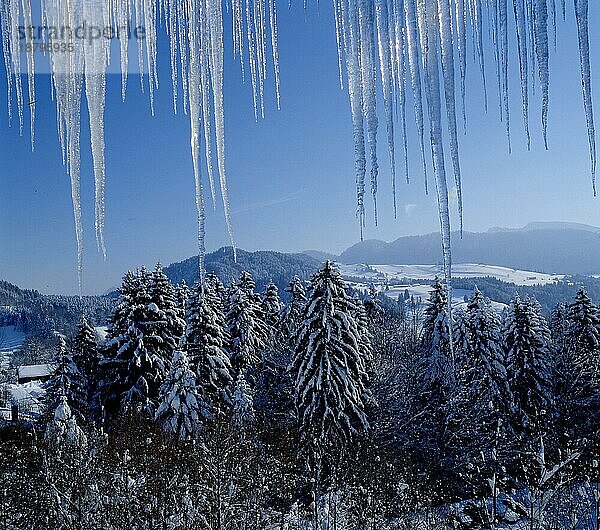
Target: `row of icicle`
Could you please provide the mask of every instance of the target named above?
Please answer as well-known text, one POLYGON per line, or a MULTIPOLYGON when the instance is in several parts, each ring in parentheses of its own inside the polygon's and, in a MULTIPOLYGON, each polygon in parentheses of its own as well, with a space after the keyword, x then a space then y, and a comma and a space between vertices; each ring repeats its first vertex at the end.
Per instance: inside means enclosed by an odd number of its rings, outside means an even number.
MULTIPOLYGON (((495 64, 500 116, 504 122, 510 151, 509 72, 511 40, 517 52, 524 127, 529 148, 529 98, 539 84, 541 96, 541 125, 546 147, 550 80, 549 51, 556 42, 556 17, 566 18, 565 0, 332 0, 338 50, 340 83, 348 87, 354 140, 357 214, 362 232, 365 221, 366 172, 368 167, 376 225, 378 174, 377 134, 378 124, 377 97, 381 86, 392 182, 394 214, 396 210, 395 128, 399 122, 405 179, 409 179, 407 139, 407 100, 412 96, 426 191, 428 166, 425 145, 426 116, 439 209, 445 276, 450 286, 451 268, 450 223, 445 150, 449 150, 457 196, 461 233, 463 224, 458 122, 466 129, 465 83, 470 45, 477 64, 487 110, 488 91, 484 37, 487 26, 495 64)), ((202 143, 212 202, 216 202, 213 155, 216 151, 217 169, 227 226, 235 250, 226 181, 223 93, 223 0, 41 0, 44 24, 75 27, 83 21, 104 27, 145 26, 145 39, 137 42, 142 87, 148 86, 151 109, 154 110, 154 91, 158 86, 157 59, 157 21, 162 20, 169 38, 174 109, 177 113, 180 83, 184 112, 189 115, 198 218, 198 233, 201 275, 203 270, 205 206, 200 168, 200 152, 202 143)), ((104 140, 105 74, 111 52, 105 39, 91 41, 74 41, 74 53, 51 53, 51 66, 59 132, 65 163, 70 176, 77 238, 80 285, 82 266, 82 227, 79 188, 80 166, 80 114, 82 93, 86 95, 89 111, 96 195, 95 221, 98 246, 104 256, 104 140)), ((232 22, 234 54, 240 58, 243 78, 249 65, 255 118, 264 117, 264 91, 268 66, 271 61, 279 108, 279 66, 277 46, 277 16, 275 0, 232 0, 225 5, 232 22)), ((30 109, 32 147, 35 115, 34 53, 26 53, 28 99, 23 96, 18 26, 32 24, 30 0, 1 0, 2 42, 8 78, 9 115, 12 99, 16 98, 21 130, 25 105, 30 109)), ((584 106, 587 121, 594 190, 596 158, 594 122, 592 109, 588 27, 588 0, 573 0, 579 44, 584 106)), ((120 39, 123 99, 127 88, 128 38, 120 39)))
MULTIPOLYGON (((427 158, 425 148, 425 113, 428 117, 432 164, 438 200, 445 276, 449 291, 448 302, 451 307, 451 256, 449 203, 445 151, 449 150, 457 198, 461 235, 463 227, 463 218, 458 123, 461 118, 466 131, 467 115, 465 92, 469 45, 476 60, 487 111, 488 97, 484 35, 487 27, 495 64, 500 117, 505 124, 509 152, 511 148, 511 127, 509 107, 509 42, 513 42, 517 53, 524 126, 528 149, 530 145, 529 118, 529 99, 538 86, 541 94, 541 126, 544 143, 548 147, 547 132, 550 85, 549 56, 552 42, 556 48, 556 23, 559 9, 566 20, 566 0, 534 0, 333 0, 341 85, 347 82, 353 125, 357 198, 357 216, 362 230, 365 220, 366 171, 370 170, 370 185, 374 206, 374 220, 377 225, 377 186, 379 166, 377 160, 377 135, 378 121, 376 86, 381 85, 392 182, 394 215, 396 211, 395 127, 399 122, 405 177, 409 177, 407 142, 407 100, 412 92, 416 130, 418 134, 426 191, 427 187, 427 158), (514 26, 509 25, 509 14, 513 17, 514 26), (342 66, 345 61, 345 77, 342 66)), ((588 0, 573 0, 579 45, 584 105, 588 130, 593 188, 595 193, 596 148, 592 104, 588 28, 588 0)))
MULTIPOLYGON (((235 254, 235 244, 229 204, 226 173, 223 89, 224 42, 223 27, 223 5, 221 0, 41 0, 41 25, 51 28, 78 28, 84 23, 90 27, 112 28, 115 35, 124 28, 144 27, 145 35, 137 40, 138 62, 142 91, 148 90, 151 110, 154 114, 154 92, 158 88, 157 45, 158 20, 163 22, 169 39, 174 111, 180 106, 190 119, 190 134, 198 216, 198 237, 200 270, 203 274, 205 208, 201 175, 200 150, 203 143, 206 169, 213 205, 216 205, 214 154, 227 226, 235 254), (182 103, 178 103, 178 93, 183 94, 182 103)), ((78 282, 81 292, 83 267, 83 230, 80 194, 80 131, 82 96, 87 98, 95 185, 95 231, 99 250, 106 259, 104 236, 105 213, 104 202, 105 173, 104 138, 104 118, 106 91, 106 74, 111 54, 110 39, 53 38, 52 33, 44 33, 49 54, 52 82, 52 95, 56 102, 58 131, 65 165, 70 178, 77 245, 78 282), (71 45, 71 52, 53 47, 53 43, 71 45)), ((264 87, 267 76, 268 52, 271 56, 279 107, 279 65, 277 45, 277 14, 274 0, 232 0, 231 9, 234 50, 239 57, 244 76, 244 59, 249 62, 255 115, 264 117, 264 87)), ((35 103, 35 53, 29 32, 25 32, 26 40, 20 42, 19 27, 32 27, 32 7, 29 0, 0 0, 2 43, 7 74, 9 119, 13 113, 13 97, 17 103, 19 126, 22 133, 25 107, 30 109, 31 144, 34 148, 35 103), (29 44, 26 54, 28 87, 25 93, 21 79, 21 48, 29 44)), ((129 38, 118 38, 122 78, 122 99, 126 95, 129 64, 129 38)))

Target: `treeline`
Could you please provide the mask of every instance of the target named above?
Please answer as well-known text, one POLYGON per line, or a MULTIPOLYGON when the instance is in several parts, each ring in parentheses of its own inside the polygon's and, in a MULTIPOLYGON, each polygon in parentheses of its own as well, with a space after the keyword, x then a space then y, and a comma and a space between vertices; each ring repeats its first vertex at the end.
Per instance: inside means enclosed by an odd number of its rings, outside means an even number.
POLYGON ((6 528, 167 529, 251 529, 520 528, 567 528, 596 530, 600 501, 600 370, 600 320, 597 308, 582 289, 570 304, 557 306, 548 323, 535 299, 515 297, 501 316, 476 288, 464 311, 449 311, 445 289, 438 280, 425 307, 408 299, 383 308, 374 292, 362 299, 352 296, 337 270, 328 262, 311 278, 307 292, 301 279, 294 277, 286 288, 289 302, 284 305, 273 282, 259 294, 247 272, 226 288, 214 274, 192 287, 172 285, 161 269, 132 271, 124 277, 119 302, 111 319, 107 342, 99 348, 92 327, 83 318, 72 341, 61 341, 59 366, 47 386, 45 416, 33 424, 7 424, 0 432, 1 481, 0 524, 6 528))

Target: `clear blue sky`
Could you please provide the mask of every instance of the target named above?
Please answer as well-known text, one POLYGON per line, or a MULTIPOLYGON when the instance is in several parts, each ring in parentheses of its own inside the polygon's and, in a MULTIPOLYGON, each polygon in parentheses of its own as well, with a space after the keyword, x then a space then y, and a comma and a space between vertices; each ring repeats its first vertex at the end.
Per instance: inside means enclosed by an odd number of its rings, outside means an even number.
MULTIPOLYGON (((225 92, 227 164, 236 237, 241 248, 292 251, 315 249, 338 252, 359 240, 355 209, 352 136, 347 92, 339 90, 334 25, 328 3, 304 10, 280 2, 279 17, 282 111, 276 111, 272 83, 267 83, 265 121, 254 122, 250 82, 242 84, 238 62, 232 60, 229 31, 227 37, 225 92)), ((140 93, 138 80, 130 79, 126 104, 120 100, 120 75, 108 76, 106 125, 107 193, 106 199, 108 260, 105 264, 95 250, 93 223, 93 182, 87 122, 82 125, 82 191, 85 231, 85 292, 98 293, 117 285, 124 270, 141 265, 165 264, 191 256, 196 252, 196 231, 188 117, 173 114, 167 42, 159 42, 159 71, 161 87, 157 95, 156 115, 151 118, 147 94, 140 93)), ((566 22, 559 25, 559 51, 551 56, 550 152, 542 150, 537 93, 531 108, 532 152, 526 150, 522 129, 517 64, 513 61, 510 78, 514 152, 509 156, 496 102, 494 66, 488 53, 489 112, 485 116, 476 64, 469 62, 468 98, 469 120, 467 135, 461 137, 466 230, 481 231, 496 225, 514 227, 541 220, 561 220, 600 225, 600 201, 592 198, 585 121, 582 108, 575 24, 571 8, 566 22)), ((9 128, 5 102, 0 107, 0 278, 49 293, 73 293, 77 291, 74 231, 68 178, 62 165, 48 75, 36 77, 38 106, 36 153, 31 153, 27 132, 20 138, 16 124, 9 128)), ((431 232, 439 229, 434 192, 425 197, 412 113, 409 113, 409 143, 413 182, 408 185, 398 178, 399 219, 393 220, 388 158, 383 129, 380 138, 380 226, 374 228, 370 207, 365 237, 392 240, 402 235, 431 232)), ((592 59, 597 109, 600 104, 600 11, 594 2, 590 7, 592 59)), ((229 244, 220 207, 208 217, 207 242, 208 250, 229 244)), ((0 76, 1 93, 6 94, 6 79, 3 67, 0 76)))

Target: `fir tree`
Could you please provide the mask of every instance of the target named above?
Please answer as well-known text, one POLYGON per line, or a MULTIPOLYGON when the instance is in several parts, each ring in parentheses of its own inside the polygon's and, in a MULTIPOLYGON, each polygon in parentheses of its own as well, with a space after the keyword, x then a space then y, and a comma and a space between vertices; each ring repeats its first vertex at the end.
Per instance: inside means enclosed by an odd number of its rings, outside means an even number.
POLYGON ((300 424, 301 452, 308 460, 310 472, 318 474, 324 466, 335 466, 359 435, 365 432, 369 426, 365 411, 365 404, 369 400, 365 360, 361 352, 361 338, 353 313, 355 309, 355 302, 348 294, 342 277, 328 260, 324 265, 311 279, 310 296, 304 314, 303 324, 298 332, 295 356, 290 368, 295 384, 295 401, 300 424))
POLYGON ((426 354, 427 372, 432 384, 443 386, 447 385, 451 376, 452 364, 452 349, 450 333, 451 323, 449 319, 446 288, 437 276, 424 311, 423 332, 423 344, 426 354))
POLYGON ((561 430, 559 434, 572 442, 596 438, 595 434, 600 430, 600 373, 600 320, 597 307, 592 302, 585 290, 580 288, 573 303, 569 305, 566 311, 564 338, 564 347, 558 351, 556 396, 561 420, 561 430))
POLYGON ((233 392, 232 400, 233 422, 234 426, 238 428, 247 429, 251 427, 254 423, 254 399, 252 390, 244 378, 243 374, 239 374, 236 380, 233 392))
POLYGON ((489 407, 488 411, 499 413, 502 410, 506 410, 503 404, 509 395, 506 365, 503 346, 501 323, 489 300, 475 287, 472 295, 467 304, 466 311, 461 319, 456 344, 457 350, 460 354, 460 364, 462 369, 461 378, 468 387, 468 395, 474 399, 481 399, 489 407))
POLYGON ((304 287, 302 282, 298 276, 294 276, 289 283, 285 290, 289 294, 290 300, 288 304, 284 309, 283 319, 283 324, 286 333, 292 343, 295 343, 295 333, 301 325, 305 306, 307 301, 304 287))
POLYGON ((231 363, 226 351, 229 338, 225 326, 225 320, 219 296, 213 291, 213 287, 207 283, 204 288, 198 283, 194 287, 189 301, 186 318, 187 326, 183 345, 198 378, 198 385, 200 393, 215 412, 219 410, 223 411, 230 402, 231 392, 231 385, 233 381, 231 363))
POLYGON ((159 404, 155 417, 157 422, 170 434, 182 440, 194 437, 200 427, 202 421, 210 417, 210 413, 207 405, 197 391, 195 374, 190 368, 186 354, 181 351, 175 351, 168 376, 160 388, 159 399, 159 404))
POLYGON ((250 368, 255 369, 262 361, 262 353, 267 343, 269 336, 269 329, 265 321, 264 313, 259 297, 254 291, 254 282, 249 273, 243 272, 238 284, 232 284, 228 294, 226 319, 231 342, 231 356, 232 364, 237 373, 244 373, 250 368))
POLYGON ((267 325, 273 328, 278 325, 280 318, 283 305, 280 299, 277 286, 271 281, 267 285, 264 293, 262 297, 262 305, 265 316, 265 321, 267 325))
POLYGON ((84 316, 82 316, 78 325, 77 332, 72 342, 72 359, 81 377, 80 382, 83 386, 79 391, 83 397, 84 395, 86 411, 85 416, 86 420, 90 420, 96 416, 98 406, 97 402, 98 386, 100 374, 100 358, 94 330, 89 324, 84 316))
POLYGON ((185 323, 181 316, 182 312, 177 306, 176 292, 158 265, 152 274, 143 269, 135 273, 128 273, 125 277, 120 291, 122 298, 110 326, 106 350, 104 396, 107 412, 112 413, 117 411, 122 404, 136 404, 151 413, 155 410, 159 388, 168 371, 168 365, 184 331, 185 323))
POLYGON ((548 421, 552 406, 550 352, 550 332, 537 301, 529 298, 522 300, 516 295, 506 312, 504 325, 505 351, 509 368, 508 372, 514 409, 514 419, 520 430, 527 435, 539 435, 548 421))
POLYGON ((63 337, 59 335, 58 339, 59 343, 58 362, 51 377, 45 385, 46 394, 45 399, 46 411, 51 415, 65 398, 69 406, 69 410, 73 410, 76 415, 82 420, 86 418, 87 410, 87 401, 85 393, 83 391, 85 387, 84 380, 73 360, 71 353, 67 348, 66 343, 63 337))

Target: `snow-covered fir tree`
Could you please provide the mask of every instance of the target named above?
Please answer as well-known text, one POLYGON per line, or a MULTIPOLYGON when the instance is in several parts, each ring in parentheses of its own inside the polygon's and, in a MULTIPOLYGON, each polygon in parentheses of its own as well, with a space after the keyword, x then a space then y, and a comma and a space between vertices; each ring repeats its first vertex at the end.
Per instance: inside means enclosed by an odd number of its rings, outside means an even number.
POLYGON ((230 402, 231 388, 233 381, 231 363, 226 351, 229 341, 220 297, 213 290, 213 285, 206 283, 204 287, 198 282, 193 289, 188 304, 186 318, 187 325, 183 346, 198 377, 198 390, 214 412, 223 411, 230 402))
POLYGON ((577 293, 574 302, 568 306, 567 319, 566 341, 567 353, 571 359, 572 367, 579 374, 572 374, 588 383, 600 384, 600 318, 597 307, 590 299, 585 289, 580 288, 577 293))
POLYGON ((126 275, 120 293, 122 297, 110 326, 105 354, 105 379, 103 392, 107 412, 112 415, 124 404, 134 404, 154 414, 159 388, 168 371, 169 362, 180 340, 185 328, 182 312, 177 306, 175 290, 159 267, 152 274, 143 269, 126 275))
POLYGON ((361 351, 361 337, 353 314, 356 308, 354 300, 349 295, 340 274, 329 260, 311 279, 310 294, 304 313, 303 323, 298 332, 295 355, 290 368, 295 384, 295 400, 300 426, 301 452, 308 461, 311 472, 318 473, 324 463, 334 466, 357 438, 370 427, 365 412, 365 405, 370 400, 364 355, 361 351))
POLYGON ((556 384, 556 397, 560 426, 559 435, 580 446, 596 438, 595 433, 600 431, 600 357, 600 319, 597 306, 593 303, 584 289, 580 287, 574 301, 567 306, 562 347, 557 349, 556 384))
POLYGON ((486 299, 476 286, 467 304, 466 310, 462 316, 456 335, 456 349, 459 357, 460 373, 461 380, 467 385, 469 398, 480 399, 489 406, 489 410, 499 413, 505 400, 509 399, 509 392, 507 376, 507 365, 504 353, 501 323, 500 318, 488 299, 486 299))
POLYGON ((167 432, 181 440, 192 438, 198 432, 202 422, 210 418, 209 406, 202 398, 197 389, 196 382, 196 375, 191 369, 185 352, 175 350, 168 375, 161 386, 158 400, 159 404, 156 412, 155 419, 167 432))
POLYGON ((267 325, 273 328, 279 323, 283 306, 279 294, 277 286, 271 281, 266 286, 262 298, 262 305, 265 316, 265 321, 267 325))
POLYGON ((289 295, 290 299, 288 304, 285 306, 282 321, 285 331, 292 342, 295 342, 295 334, 302 322, 304 310, 307 300, 303 283, 298 276, 294 276, 289 283, 285 290, 289 295))
POLYGON ((78 417, 80 421, 87 417, 88 410, 87 403, 87 397, 85 393, 85 381, 73 360, 73 356, 67 347, 66 342, 63 336, 58 335, 58 362, 50 378, 45 385, 46 392, 45 399, 46 412, 51 415, 65 398, 69 406, 69 411, 73 410, 78 417))
POLYGON ((177 307, 185 313, 187 302, 190 296, 191 291, 186 282, 183 279, 176 287, 177 307))
POLYGON ((428 376, 433 384, 447 385, 452 376, 453 365, 451 337, 450 333, 452 324, 449 320, 446 288, 437 276, 434 281, 430 295, 425 307, 423 323, 423 344, 427 359, 426 360, 428 376))
POLYGON ((83 385, 80 391, 81 395, 85 397, 86 412, 85 414, 86 420, 90 420, 96 416, 98 405, 97 401, 98 393, 98 386, 100 375, 100 355, 94 330, 88 322, 85 316, 82 316, 78 324, 77 332, 72 341, 72 359, 81 377, 79 382, 83 385))
POLYGON ((254 410, 254 398, 252 390, 250 386, 242 374, 239 374, 236 379, 232 395, 232 420, 235 427, 245 429, 249 428, 253 425, 255 417, 254 410))
POLYGON ((260 298, 254 291, 254 281, 249 273, 245 272, 241 276, 239 282, 230 286, 228 293, 226 320, 231 342, 231 359, 234 370, 238 373, 242 373, 251 368, 255 368, 262 360, 262 353, 267 343, 270 333, 269 328, 265 321, 265 317, 260 298))
POLYGON ((509 305, 504 318, 503 329, 510 387, 513 403, 514 420, 526 435, 538 434, 550 417, 552 404, 550 344, 550 332, 547 324, 541 313, 541 307, 536 300, 529 298, 522 300, 517 294, 509 305))

